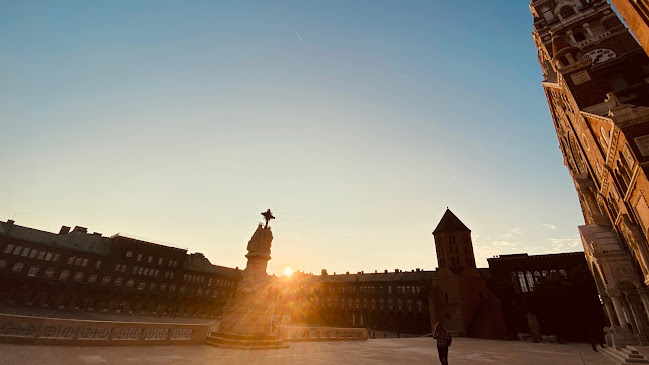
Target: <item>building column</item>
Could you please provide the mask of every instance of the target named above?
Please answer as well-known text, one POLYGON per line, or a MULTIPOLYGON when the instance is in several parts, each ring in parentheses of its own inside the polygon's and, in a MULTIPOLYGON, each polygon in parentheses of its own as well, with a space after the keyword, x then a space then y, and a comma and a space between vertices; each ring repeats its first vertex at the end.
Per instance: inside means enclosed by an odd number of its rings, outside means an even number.
POLYGON ((644 305, 644 310, 648 317, 649 317, 649 313, 647 313, 647 310, 649 310, 649 291, 648 293, 649 288, 640 288, 636 289, 638 294, 644 305))
POLYGON ((572 30, 568 30, 566 33, 569 37, 574 45, 575 44, 577 43, 577 42, 575 38, 574 37, 573 32, 572 30))
POLYGON ((624 314, 624 310, 623 305, 621 301, 621 292, 618 290, 609 290, 609 295, 611 299, 620 327, 624 328, 628 328, 627 321, 624 314))
POLYGON ((643 306, 641 300, 640 296, 635 289, 624 292, 627 296, 628 307, 630 308, 630 313, 636 325, 635 324, 634 332, 640 336, 641 341, 646 342, 649 337, 649 323, 643 306))
POLYGON ((583 27, 586 31, 590 37, 594 37, 594 35, 591 29, 590 28, 589 23, 585 23, 582 25, 583 27))
POLYGON ((620 299, 623 309, 627 324, 631 327, 632 327, 632 332, 636 333, 637 331, 637 324, 635 323, 635 319, 631 310, 630 304, 628 300, 624 295, 620 299))
POLYGON ((620 324, 615 314, 615 311, 610 297, 606 296, 601 296, 601 298, 604 304, 605 310, 611 326, 619 326, 620 324))

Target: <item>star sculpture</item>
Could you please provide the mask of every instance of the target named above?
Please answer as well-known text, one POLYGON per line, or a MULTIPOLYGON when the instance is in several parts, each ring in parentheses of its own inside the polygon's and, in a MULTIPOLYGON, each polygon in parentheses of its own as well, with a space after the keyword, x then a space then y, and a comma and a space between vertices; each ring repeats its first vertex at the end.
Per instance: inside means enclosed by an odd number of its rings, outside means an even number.
POLYGON ((260 213, 263 215, 266 221, 265 227, 263 228, 268 228, 268 224, 271 219, 275 219, 275 218, 272 213, 270 209, 269 209, 265 212, 260 213))

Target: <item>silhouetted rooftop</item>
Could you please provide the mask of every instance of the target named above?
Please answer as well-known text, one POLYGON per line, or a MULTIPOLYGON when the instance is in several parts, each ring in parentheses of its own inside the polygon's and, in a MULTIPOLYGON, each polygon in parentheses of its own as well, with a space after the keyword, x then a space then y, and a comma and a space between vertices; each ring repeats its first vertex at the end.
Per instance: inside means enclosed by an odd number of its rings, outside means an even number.
POLYGON ((470 231, 470 229, 463 224, 448 208, 447 209, 439 223, 433 232, 433 234, 441 232, 450 231, 470 231))

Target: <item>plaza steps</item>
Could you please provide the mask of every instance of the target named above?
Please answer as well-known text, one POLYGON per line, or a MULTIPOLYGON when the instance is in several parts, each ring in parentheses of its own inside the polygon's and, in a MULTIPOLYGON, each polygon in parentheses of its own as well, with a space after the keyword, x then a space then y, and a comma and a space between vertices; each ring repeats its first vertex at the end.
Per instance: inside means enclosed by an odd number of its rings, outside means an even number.
POLYGON ((207 337, 205 343, 208 345, 216 347, 223 348, 246 350, 278 349, 282 349, 289 348, 290 345, 278 340, 276 336, 250 336, 232 335, 216 333, 216 334, 213 333, 207 337))
POLYGON ((622 348, 618 350, 612 347, 598 348, 598 350, 610 359, 617 364, 649 364, 649 361, 638 351, 632 346, 628 346, 622 348))

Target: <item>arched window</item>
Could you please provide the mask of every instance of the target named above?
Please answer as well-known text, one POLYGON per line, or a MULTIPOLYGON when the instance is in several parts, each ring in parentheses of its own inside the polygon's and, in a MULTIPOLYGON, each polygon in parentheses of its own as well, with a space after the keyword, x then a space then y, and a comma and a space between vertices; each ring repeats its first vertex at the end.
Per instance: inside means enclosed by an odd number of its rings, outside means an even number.
POLYGON ((171 284, 169 290, 171 292, 175 292, 176 286, 175 284, 171 284))
POLYGON ((12 270, 14 272, 22 272, 23 266, 24 266, 23 263, 19 262, 15 264, 14 263, 12 270))
POLYGON ((165 291, 166 289, 166 285, 167 284, 163 283, 159 286, 159 290, 161 291, 165 291))
POLYGON ((580 42, 585 40, 586 38, 585 34, 581 31, 575 31, 573 34, 573 36, 577 42, 580 42))
POLYGON ((68 270, 64 270, 62 271, 61 272, 59 278, 61 280, 67 280, 67 279, 69 276, 69 272, 68 270))
POLYGON ((528 288, 527 288, 525 276, 523 272, 518 272, 518 276, 520 287, 522 292, 528 292, 528 288))
POLYGON ((566 19, 571 16, 576 14, 574 10, 571 6, 565 6, 560 9, 559 13, 563 19, 566 19))
POLYGON ((94 284, 95 283, 97 279, 97 275, 94 274, 92 275, 88 278, 88 283, 94 284))
POLYGON ((533 291, 535 282, 532 274, 529 270, 526 274, 528 286, 530 291, 533 291))
POLYGON ((75 274, 74 281, 80 282, 78 281, 81 281, 83 279, 84 273, 82 272, 78 272, 75 274))
POLYGON ((106 285, 110 283, 110 276, 104 276, 101 283, 102 285, 106 285))
POLYGON ((548 272, 547 270, 543 270, 542 272, 542 276, 545 278, 549 277, 548 276, 548 272))
POLYGON ((564 269, 560 269, 559 272, 560 275, 567 279, 567 275, 565 270, 564 269))
POLYGON ((133 279, 129 279, 127 282, 126 287, 129 288, 133 287, 134 283, 134 280, 133 279))
POLYGON ((534 273, 535 281, 536 283, 540 282, 541 278, 541 275, 539 271, 535 271, 534 273))
POLYGON ((47 268, 44 274, 44 277, 49 278, 51 278, 53 275, 55 271, 54 268, 50 267, 51 268, 47 268))
POLYGON ((38 265, 34 265, 29 269, 28 276, 33 277, 34 277, 38 274, 39 270, 39 266, 38 265))
MULTIPOLYGON (((156 286, 156 284, 157 283, 154 282, 150 283, 149 288, 149 290, 153 290, 151 291, 155 290, 156 286)), ((199 294, 200 296, 200 291, 199 294)))
POLYGON ((122 282, 123 279, 121 277, 117 277, 119 278, 116 278, 114 282, 114 286, 118 286, 117 287, 121 286, 122 282))

